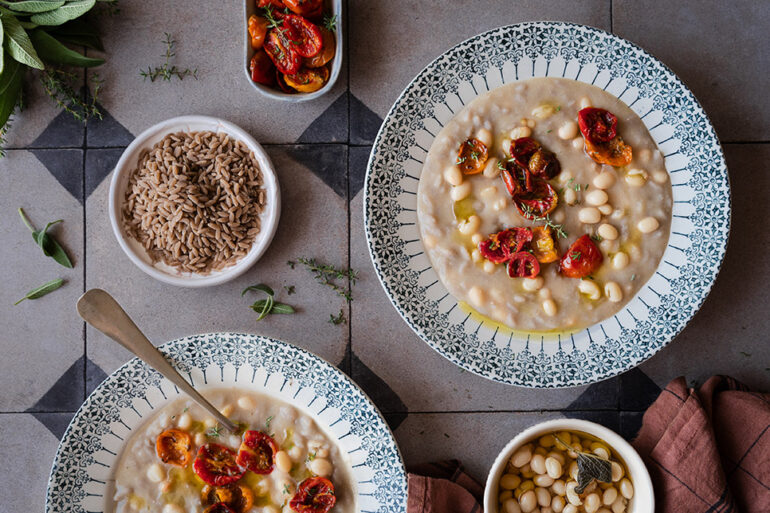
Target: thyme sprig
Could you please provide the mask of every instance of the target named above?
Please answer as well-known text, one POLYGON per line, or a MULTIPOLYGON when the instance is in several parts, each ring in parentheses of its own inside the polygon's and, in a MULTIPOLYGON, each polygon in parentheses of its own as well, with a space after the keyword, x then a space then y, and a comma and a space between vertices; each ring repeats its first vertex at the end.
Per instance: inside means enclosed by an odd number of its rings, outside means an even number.
POLYGON ((523 205, 522 210, 527 218, 533 221, 539 222, 543 222, 545 226, 549 227, 556 233, 559 238, 567 238, 568 234, 564 229, 563 225, 553 222, 550 218, 549 213, 544 216, 537 215, 528 205, 523 205))
POLYGON ((75 91, 73 83, 81 80, 77 74, 60 68, 52 68, 48 67, 41 72, 40 78, 41 83, 47 95, 55 102, 58 107, 71 115, 78 121, 84 121, 93 117, 102 119, 102 114, 97 105, 99 95, 103 82, 97 73, 93 73, 89 80, 92 86, 90 94, 82 95, 75 91))
POLYGON ((329 30, 333 32, 337 29, 336 28, 337 19, 336 15, 325 15, 323 21, 323 26, 329 30))
POLYGON ((339 312, 336 317, 332 314, 330 314, 330 318, 328 322, 332 324, 337 325, 345 323, 346 324, 347 323, 347 319, 345 317, 344 312, 341 308, 339 312))
POLYGON ((148 66, 147 71, 140 71, 140 74, 145 80, 149 78, 152 83, 159 79, 165 81, 171 81, 173 77, 177 77, 181 81, 186 77, 191 76, 197 80, 198 78, 198 69, 181 69, 170 63, 171 59, 176 56, 175 52, 176 40, 168 33, 164 33, 166 38, 162 41, 166 46, 166 50, 164 55, 165 61, 163 65, 152 68, 148 66))
POLYGON ((292 269, 298 263, 303 265, 314 274, 315 279, 320 283, 331 288, 339 295, 345 298, 348 302, 352 301, 352 295, 350 290, 346 287, 337 284, 332 280, 348 280, 351 285, 355 285, 357 278, 357 272, 351 268, 344 269, 321 263, 313 258, 298 258, 297 261, 288 261, 287 263, 292 269))

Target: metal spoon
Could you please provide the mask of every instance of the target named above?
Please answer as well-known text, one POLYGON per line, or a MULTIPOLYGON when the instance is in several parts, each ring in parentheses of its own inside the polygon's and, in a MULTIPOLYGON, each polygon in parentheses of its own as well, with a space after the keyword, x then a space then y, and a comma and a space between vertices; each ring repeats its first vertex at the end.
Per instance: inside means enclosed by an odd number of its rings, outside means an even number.
POLYGON ((234 433, 238 433, 238 426, 226 417, 195 390, 172 366, 165 357, 146 337, 112 296, 102 289, 91 289, 82 295, 77 303, 77 311, 84 320, 100 331, 120 344, 157 371, 189 396, 215 418, 221 424, 230 431, 234 433))

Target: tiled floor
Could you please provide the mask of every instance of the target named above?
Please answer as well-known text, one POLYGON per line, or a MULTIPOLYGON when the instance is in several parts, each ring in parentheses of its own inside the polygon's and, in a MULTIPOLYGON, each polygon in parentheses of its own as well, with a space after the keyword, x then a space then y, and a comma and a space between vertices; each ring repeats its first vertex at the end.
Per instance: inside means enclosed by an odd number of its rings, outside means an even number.
POLYGON ((296 343, 337 364, 366 390, 389 419, 408 464, 439 458, 460 458, 474 476, 482 480, 498 449, 522 427, 560 414, 593 418, 632 438, 641 420, 641 413, 669 380, 681 374, 696 382, 716 373, 727 373, 764 390, 770 383, 770 347, 767 343, 770 261, 766 258, 770 237, 761 223, 770 216, 767 164, 770 158, 770 102, 768 95, 769 5, 751 0, 666 2, 625 0, 478 2, 470 12, 464 2, 348 1, 346 13, 347 44, 343 72, 332 93, 317 101, 289 106, 265 100, 254 93, 242 75, 241 1, 189 1, 183 10, 164 2, 137 0, 121 3, 122 15, 101 20, 108 60, 99 72, 106 82, 101 102, 106 119, 83 126, 55 109, 36 85, 28 89, 29 108, 17 118, 8 139, 8 156, 0 161, 0 263, 7 270, 0 296, 7 306, 33 286, 58 276, 67 279, 66 287, 42 299, 0 309, 0 385, 0 440, 5 448, 0 471, 7 484, 0 491, 0 511, 43 507, 46 477, 58 439, 86 394, 129 357, 125 351, 76 319, 74 301, 88 287, 102 287, 113 293, 153 340, 159 342, 194 333, 224 330, 256 332, 296 343), (680 75, 703 103, 724 143, 733 189, 733 229, 724 267, 703 309, 676 340, 642 366, 619 377, 592 386, 542 391, 504 386, 479 378, 448 363, 414 335, 389 303, 374 274, 362 230, 363 179, 370 146, 383 117, 404 86, 427 63, 454 44, 474 34, 504 24, 537 19, 567 20, 610 30, 647 48, 680 75), (284 205, 278 234, 262 261, 236 282, 204 290, 179 289, 153 281, 126 260, 113 236, 105 213, 110 172, 122 150, 141 130, 167 117, 192 113, 211 114, 240 124, 266 145, 278 170, 284 205), (285 260, 309 255, 337 265, 352 265, 361 275, 349 307, 301 269, 289 269, 285 260), (260 282, 297 288, 290 301, 301 312, 293 316, 273 316, 257 325, 240 292, 244 285, 260 282), (37 226, 54 219, 65 219, 54 231, 72 256, 76 268, 68 271, 41 257, 14 211, 21 205, 37 226), (138 69, 160 61, 164 31, 172 32, 178 43, 176 63, 184 67, 199 67, 199 81, 143 83, 138 69), (326 321, 342 307, 350 324, 335 326, 326 321), (19 468, 35 479, 19 481, 19 468))

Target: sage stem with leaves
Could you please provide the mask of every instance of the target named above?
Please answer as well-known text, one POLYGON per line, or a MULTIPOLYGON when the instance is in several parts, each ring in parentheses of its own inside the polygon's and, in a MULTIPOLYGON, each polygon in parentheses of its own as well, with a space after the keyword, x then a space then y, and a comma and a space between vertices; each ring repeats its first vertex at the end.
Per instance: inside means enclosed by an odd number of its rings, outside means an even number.
POLYGON ((30 291, 21 299, 14 303, 14 306, 20 303, 25 300, 32 300, 37 299, 46 295, 61 287, 64 283, 64 279, 57 278, 46 283, 30 291))
POLYGON ((272 288, 264 284, 259 284, 245 288, 242 292, 242 296, 251 291, 259 291, 263 292, 267 295, 267 299, 260 299, 250 306, 251 309, 259 314, 256 321, 260 321, 270 314, 292 314, 297 311, 290 305, 274 301, 275 294, 272 288))
POLYGON ((32 233, 33 239, 36 243, 43 251, 44 255, 52 258, 58 263, 64 267, 69 268, 73 268, 73 264, 64 250, 54 237, 47 233, 49 228, 64 221, 61 219, 48 223, 43 230, 36 230, 24 213, 23 209, 19 207, 18 212, 21 218, 24 223, 32 233))

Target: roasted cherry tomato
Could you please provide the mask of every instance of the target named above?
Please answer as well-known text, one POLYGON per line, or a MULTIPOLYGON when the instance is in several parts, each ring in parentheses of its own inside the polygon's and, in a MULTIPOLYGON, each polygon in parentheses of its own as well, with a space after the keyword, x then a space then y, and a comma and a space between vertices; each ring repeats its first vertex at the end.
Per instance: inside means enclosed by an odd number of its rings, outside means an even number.
POLYGON ((586 152, 596 163, 619 167, 630 164, 632 157, 632 147, 624 142, 619 135, 608 142, 604 143, 593 143, 589 140, 585 138, 585 146, 586 152))
POLYGON ((516 170, 511 168, 513 166, 505 166, 505 169, 501 170, 501 176, 505 185, 507 190, 512 197, 514 197, 523 192, 524 192, 524 186, 522 186, 516 176, 516 170))
POLYGON ((541 180, 536 180, 533 184, 532 190, 518 195, 513 198, 514 203, 522 216, 531 220, 537 217, 543 217, 548 214, 556 208, 558 201, 558 197, 552 186, 546 182, 541 180))
POLYGON ((295 51, 302 57, 309 58, 316 56, 321 52, 323 41, 321 32, 318 26, 300 16, 294 15, 284 15, 282 27, 287 27, 291 29, 290 33, 292 37, 291 42, 295 51))
POLYGON ((553 152, 542 148, 540 148, 529 158, 528 168, 532 175, 542 179, 549 180, 557 176, 561 171, 560 163, 553 152))
POLYGON ((534 255, 526 251, 519 251, 512 256, 508 263, 507 268, 508 275, 511 277, 535 278, 540 272, 540 266, 534 255))
POLYGON ((323 7, 323 0, 284 0, 285 5, 293 12, 298 15, 313 18, 317 18, 321 16, 323 7))
POLYGON ((293 49, 289 39, 292 33, 287 29, 275 29, 270 31, 264 44, 264 49, 275 65, 280 72, 289 75, 295 74, 298 71, 301 64, 301 59, 298 53, 293 49), (281 30, 286 30, 286 32, 281 32, 281 30))
POLYGON ((186 466, 190 462, 192 455, 192 444, 191 437, 187 432, 177 429, 168 429, 160 434, 156 440, 156 450, 157 454, 162 461, 166 463, 182 467, 186 466))
POLYGON ((599 267, 603 261, 603 257, 600 251, 591 238, 587 235, 583 235, 575 241, 561 259, 559 268, 561 273, 565 276, 572 278, 583 278, 595 272, 599 267))
POLYGON ((284 74, 277 70, 275 72, 275 78, 277 83, 279 87, 283 92, 291 94, 296 93, 296 91, 287 85, 284 74))
POLYGON ((263 49, 259 49, 254 54, 250 62, 251 79, 255 82, 268 85, 272 85, 275 81, 275 67, 272 61, 263 49))
POLYGON ((456 162, 463 174, 470 175, 481 173, 488 159, 488 150, 485 144, 474 138, 469 138, 460 145, 456 162))
POLYGON ((529 137, 522 137, 511 142, 509 153, 522 168, 527 169, 529 164, 529 160, 534 153, 541 148, 540 143, 529 137))
POLYGON ((610 142, 617 134, 617 117, 609 111, 599 108, 588 107, 579 111, 578 116, 578 123, 582 134, 585 139, 594 143, 610 142))
POLYGON ((325 67, 319 68, 309 68, 301 69, 294 75, 284 75, 283 78, 287 85, 299 92, 313 92, 321 89, 328 80, 329 76, 329 70, 325 67))
POLYGON ((273 9, 283 9, 286 7, 281 0, 257 0, 257 7, 262 8, 269 7, 273 9))
POLYGON ((236 463, 236 452, 222 445, 214 443, 208 443, 200 447, 200 448, 193 464, 193 468, 196 474, 206 483, 213 486, 224 486, 234 482, 241 478, 246 471, 236 463))
POLYGON ((319 27, 322 37, 322 49, 315 57, 305 60, 305 65, 311 68, 315 68, 323 66, 332 60, 336 52, 336 42, 334 33, 325 27, 319 27))
POLYGON ((237 464, 257 474, 268 474, 272 472, 274 468, 274 457, 278 450, 278 446, 272 437, 259 431, 249 430, 244 433, 242 442, 238 452, 237 460, 237 464))
POLYGON ((531 245, 533 253, 539 263, 549 263, 558 260, 558 254, 556 250, 551 228, 547 226, 540 226, 532 228, 532 241, 531 245))
POLYGON ((218 503, 210 506, 205 509, 203 513, 236 513, 229 507, 224 503, 218 503))
POLYGON ((514 254, 520 251, 532 240, 533 236, 532 229, 518 227, 516 228, 507 229, 490 235, 486 240, 479 243, 479 251, 484 257, 494 263, 502 263, 508 260, 514 254))
POLYGON ((251 509, 254 503, 254 497, 250 488, 244 485, 232 484, 223 487, 219 487, 207 485, 204 486, 201 492, 201 503, 205 506, 211 506, 222 503, 229 507, 236 513, 244 513, 251 509))
POLYGON ((255 15, 250 15, 248 22, 248 29, 251 45, 253 49, 258 49, 262 47, 268 30, 268 23, 266 19, 255 15))
POLYGON ((291 500, 289 505, 292 510, 298 513, 326 513, 335 505, 336 501, 335 491, 332 482, 325 478, 319 477, 313 477, 305 480, 299 485, 296 493, 291 500))

